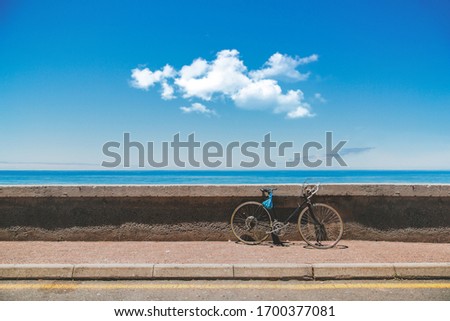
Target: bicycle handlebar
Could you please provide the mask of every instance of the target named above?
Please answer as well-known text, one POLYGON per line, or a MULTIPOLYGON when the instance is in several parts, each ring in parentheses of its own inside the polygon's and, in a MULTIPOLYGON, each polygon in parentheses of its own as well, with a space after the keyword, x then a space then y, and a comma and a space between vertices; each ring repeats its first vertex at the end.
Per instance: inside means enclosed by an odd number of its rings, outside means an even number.
POLYGON ((305 186, 303 188, 303 195, 309 198, 310 198, 318 192, 320 185, 321 184, 316 184, 311 187, 305 186))
MULTIPOLYGON (((303 186, 303 195, 309 198, 310 198, 318 192, 320 187, 320 184, 315 184, 315 185, 303 186)), ((278 189, 276 188, 260 188, 260 191, 264 193, 270 193, 278 189)))

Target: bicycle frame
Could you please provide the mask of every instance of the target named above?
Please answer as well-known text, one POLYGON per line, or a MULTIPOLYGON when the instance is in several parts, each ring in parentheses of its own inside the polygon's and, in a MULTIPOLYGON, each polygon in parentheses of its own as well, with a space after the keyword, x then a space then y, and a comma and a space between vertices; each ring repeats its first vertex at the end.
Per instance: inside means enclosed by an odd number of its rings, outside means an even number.
MULTIPOLYGON (((319 224, 316 217, 315 217, 313 209, 313 204, 310 198, 305 195, 302 195, 303 201, 300 205, 298 202, 297 206, 289 216, 281 223, 286 224, 292 219, 292 218, 296 216, 304 209, 305 205, 308 207, 311 214, 311 218, 312 218, 314 222, 312 223, 317 224, 319 224)), ((274 220, 274 221, 278 221, 278 218, 276 214, 275 207, 275 203, 272 201, 273 206, 270 209, 266 208, 267 209, 274 220)), ((268 192, 268 196, 269 198, 273 198, 273 192, 268 192)))

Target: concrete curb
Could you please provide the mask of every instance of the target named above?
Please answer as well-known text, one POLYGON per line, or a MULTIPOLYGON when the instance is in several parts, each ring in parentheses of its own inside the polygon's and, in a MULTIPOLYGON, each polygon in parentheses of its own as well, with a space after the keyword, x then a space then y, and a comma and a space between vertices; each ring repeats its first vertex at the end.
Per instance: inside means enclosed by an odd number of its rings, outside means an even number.
POLYGON ((233 278, 233 265, 229 264, 155 264, 153 277, 156 279, 198 279, 196 278, 205 279, 229 279, 233 278))
MULTIPOLYGON (((120 264, 75 264, 73 269, 73 273, 70 279, 153 279, 154 264, 134 264, 130 265, 120 264)), ((1 272, 0 273, 1 278, 1 272)))
POLYGON ((315 279, 369 279, 384 278, 389 279, 396 278, 394 264, 386 263, 359 264, 354 263, 350 264, 312 264, 315 279))
POLYGON ((402 278, 422 278, 443 277, 450 278, 450 263, 443 263, 439 264, 429 263, 398 263, 393 265, 396 272, 397 277, 402 278))
POLYGON ((0 267, 0 279, 72 279, 73 273, 74 265, 68 264, 2 264, 0 267))
POLYGON ((233 277, 236 279, 313 279, 313 272, 311 264, 234 264, 234 273, 233 277))
POLYGON ((396 278, 407 279, 441 278, 450 280, 450 262, 446 263, 391 263, 335 264, 331 263, 327 264, 0 264, 0 280, 15 279, 66 279, 70 280, 87 279, 93 280, 100 279, 118 280, 123 279, 217 279, 300 279, 304 280, 347 279, 392 279, 396 278))

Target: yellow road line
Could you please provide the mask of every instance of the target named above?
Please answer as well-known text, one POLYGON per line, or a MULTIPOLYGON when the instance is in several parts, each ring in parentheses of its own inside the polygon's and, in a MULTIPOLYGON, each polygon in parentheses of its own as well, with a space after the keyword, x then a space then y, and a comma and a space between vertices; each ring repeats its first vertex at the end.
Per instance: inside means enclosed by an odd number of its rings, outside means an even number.
POLYGON ((295 290, 299 291, 306 290, 361 289, 450 289, 450 281, 443 283, 348 283, 326 284, 250 284, 241 283, 229 284, 210 284, 160 283, 153 284, 149 283, 139 284, 107 283, 84 283, 80 284, 72 283, 32 283, 0 284, 0 290, 98 290, 173 290, 186 289, 190 290, 199 289, 207 290, 248 289, 266 289, 295 290))

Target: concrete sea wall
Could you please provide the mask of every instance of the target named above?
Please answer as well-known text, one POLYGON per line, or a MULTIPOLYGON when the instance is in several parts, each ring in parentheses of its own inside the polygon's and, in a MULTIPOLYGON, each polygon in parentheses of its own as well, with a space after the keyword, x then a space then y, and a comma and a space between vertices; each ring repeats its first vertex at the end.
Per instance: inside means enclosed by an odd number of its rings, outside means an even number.
MULTIPOLYGON (((105 240, 115 241, 128 240, 150 240, 157 241, 180 240, 234 240, 229 222, 233 209, 242 202, 250 200, 261 200, 260 185, 189 185, 114 186, 0 186, 0 240, 21 240, 82 241, 105 240)), ((450 242, 450 185, 389 185, 338 184, 322 186, 314 201, 330 204, 338 210, 345 223, 344 239, 390 241, 450 242)), ((283 219, 299 201, 300 185, 278 185, 275 195, 277 214, 283 219)), ((283 240, 300 240, 295 220, 283 240)))

